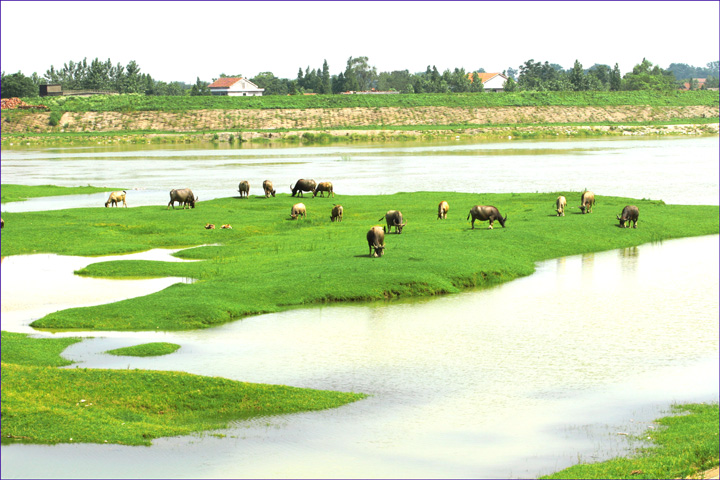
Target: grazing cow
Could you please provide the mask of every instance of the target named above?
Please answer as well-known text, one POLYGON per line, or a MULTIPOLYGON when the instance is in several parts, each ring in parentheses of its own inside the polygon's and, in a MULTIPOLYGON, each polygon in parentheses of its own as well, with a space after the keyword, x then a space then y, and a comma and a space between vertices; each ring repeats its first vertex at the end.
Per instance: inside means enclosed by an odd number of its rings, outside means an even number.
POLYGON ((581 203, 580 207, 579 207, 583 214, 588 213, 592 213, 592 207, 595 203, 595 197, 593 192, 588 191, 584 191, 581 196, 581 203))
POLYGON ((402 230, 406 223, 403 223, 403 217, 400 211, 391 210, 387 212, 385 216, 380 218, 379 221, 385 218, 387 225, 387 233, 390 233, 392 227, 395 227, 395 234, 401 234, 402 230))
POLYGON ((293 198, 297 194, 304 197, 303 192, 307 191, 308 192, 313 192, 316 187, 316 182, 311 179, 299 179, 294 186, 290 186, 293 198))
POLYGON ((621 216, 616 216, 620 223, 620 227, 628 228, 633 221, 633 228, 637 228, 637 223, 639 216, 639 210, 637 206, 629 205, 624 207, 622 211, 621 216))
POLYGON ((449 206, 448 202, 444 201, 442 201, 438 206, 438 219, 446 219, 448 211, 449 211, 449 206))
POLYGON ((240 194, 241 199, 243 196, 247 198, 249 195, 249 190, 250 186, 248 181, 243 180, 239 183, 238 190, 240 194))
POLYGON ((489 229, 493 229, 493 223, 496 219, 504 229, 507 218, 507 215, 503 218, 497 208, 493 206, 475 205, 477 206, 472 207, 466 220, 472 217, 471 228, 474 229, 474 223, 476 220, 485 221, 489 220, 489 229))
POLYGON ((225 224, 220 227, 223 229, 232 229, 232 226, 228 224, 225 224))
POLYGON ((385 247, 384 237, 385 233, 384 231, 384 227, 377 226, 373 226, 368 232, 366 236, 369 248, 369 256, 374 257, 379 257, 383 256, 385 247))
POLYGON ((126 191, 114 191, 116 192, 111 192, 109 197, 106 203, 105 202, 105 207, 111 206, 116 207, 122 201, 124 207, 127 207, 126 200, 126 191))
POLYGON ((320 193, 321 197, 324 197, 324 192, 328 192, 328 197, 334 196, 333 186, 331 182, 320 182, 316 187, 313 192, 313 197, 320 193))
POLYGON ((294 205, 293 205, 291 209, 291 219, 295 220, 296 219, 300 216, 306 218, 306 208, 304 204, 303 203, 299 203, 294 205))
POLYGON ((215 229, 215 225, 213 224, 206 224, 204 228, 207 229, 215 229))
POLYGON ((273 183, 269 180, 265 180, 263 183, 263 187, 264 193, 267 199, 271 194, 274 198, 275 197, 276 191, 273 187, 273 183))
POLYGON ((566 198, 563 196, 558 196, 556 200, 556 208, 557 216, 564 216, 564 210, 567 204, 566 198))
POLYGON ((0 229, 3 228, 4 228, 4 220, 0 218, 0 229))
POLYGON ((170 209, 171 204, 174 210, 174 204, 176 201, 180 204, 182 204, 184 210, 189 204, 190 208, 195 208, 195 204, 199 198, 194 196, 193 192, 189 189, 174 189, 170 191, 170 201, 166 209, 170 209))
POLYGON ((331 221, 336 221, 341 222, 343 217, 343 209, 342 205, 334 205, 334 206, 331 213, 331 221))

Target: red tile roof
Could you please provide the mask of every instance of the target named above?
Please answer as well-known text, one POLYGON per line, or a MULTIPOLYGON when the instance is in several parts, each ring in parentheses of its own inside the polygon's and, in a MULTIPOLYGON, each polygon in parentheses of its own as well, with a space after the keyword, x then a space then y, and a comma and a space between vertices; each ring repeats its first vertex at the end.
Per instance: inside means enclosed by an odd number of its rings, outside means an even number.
POLYGON ((498 75, 502 75, 499 73, 485 73, 469 72, 468 76, 472 83, 475 77, 479 78, 483 84, 490 80, 492 78, 498 75))
POLYGON ((241 80, 241 78, 231 77, 222 77, 217 80, 208 86, 211 88, 228 88, 236 83, 241 80))

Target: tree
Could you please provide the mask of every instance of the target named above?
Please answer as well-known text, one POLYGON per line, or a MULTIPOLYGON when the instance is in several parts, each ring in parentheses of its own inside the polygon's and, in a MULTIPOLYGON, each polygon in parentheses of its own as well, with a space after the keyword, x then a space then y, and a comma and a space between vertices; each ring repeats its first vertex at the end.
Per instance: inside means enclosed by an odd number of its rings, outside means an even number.
POLYGON ((327 61, 328 60, 324 60, 322 70, 322 74, 320 84, 319 93, 326 94, 332 94, 332 86, 331 77, 329 71, 329 67, 327 61))
POLYGON ((651 62, 644 58, 642 62, 634 67, 632 72, 626 74, 623 78, 623 88, 626 90, 670 90, 675 88, 675 78, 672 73, 663 70, 657 65, 653 66, 651 62))
POLYGON ((19 71, 17 73, 5 76, 5 72, 3 72, 0 80, 1 84, 1 98, 24 97, 35 97, 39 95, 39 89, 33 82, 31 78, 27 77, 19 71))
POLYGON ((617 62, 616 63, 610 75, 609 83, 611 91, 620 91, 622 82, 621 75, 617 62))
POLYGON ((503 87, 505 92, 515 92, 517 89, 517 84, 513 78, 512 76, 508 76, 508 78, 504 83, 503 87))
POLYGON ((347 62, 346 69, 344 73, 346 90, 361 91, 369 90, 376 86, 377 76, 376 68, 368 66, 368 57, 350 57, 347 62))
POLYGON ((581 91, 588 90, 588 82, 585 76, 582 65, 576 58, 573 68, 570 72, 569 79, 571 84, 574 91, 581 91))
POLYGON ((201 81, 198 76, 196 82, 191 89, 190 96, 202 96, 211 94, 210 90, 208 87, 209 83, 201 81))

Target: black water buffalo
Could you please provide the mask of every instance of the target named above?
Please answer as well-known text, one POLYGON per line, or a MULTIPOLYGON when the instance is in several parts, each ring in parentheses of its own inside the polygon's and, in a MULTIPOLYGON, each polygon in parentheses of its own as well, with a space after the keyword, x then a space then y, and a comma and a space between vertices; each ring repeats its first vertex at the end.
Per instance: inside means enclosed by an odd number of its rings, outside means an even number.
POLYGON ((304 196, 302 192, 313 192, 316 187, 316 182, 311 179, 299 179, 294 186, 291 185, 290 187, 292 191, 292 196, 297 196, 295 195, 299 193, 300 196, 304 196))
POLYGON ((384 227, 377 226, 373 226, 367 233, 366 238, 368 243, 369 249, 369 255, 372 257, 379 257, 383 256, 385 247, 384 237, 385 233, 384 231, 384 227))
POLYGON ((564 211, 565 208, 567 204, 567 199, 563 196, 558 196, 556 200, 556 208, 557 216, 565 216, 564 211))
POLYGON ((105 204, 105 207, 112 206, 114 207, 119 205, 120 202, 122 202, 124 207, 127 207, 126 200, 126 191, 114 191, 116 192, 111 192, 107 201, 105 204))
POLYGON ((342 205, 334 205, 334 206, 331 212, 331 221, 336 221, 341 222, 343 218, 343 209, 342 205))
POLYGON ((448 211, 449 211, 449 206, 448 202, 444 201, 442 201, 438 206, 438 219, 446 219, 448 211))
POLYGON ((321 197, 324 197, 324 192, 328 192, 328 196, 334 196, 333 186, 331 182, 320 182, 316 187, 313 192, 313 198, 320 192, 321 197))
POLYGON ((588 213, 592 213, 592 207, 595 203, 595 197, 593 192, 588 191, 584 191, 581 196, 581 203, 580 207, 579 207, 583 214, 588 213))
POLYGON ((401 234, 402 230, 406 223, 403 223, 403 217, 401 211, 391 210, 386 213, 384 217, 381 217, 378 221, 385 219, 387 224, 387 233, 390 233, 392 227, 395 227, 395 234, 401 234))
POLYGON ((628 228, 633 221, 633 228, 637 228, 637 223, 639 216, 639 210, 637 206, 633 205, 628 205, 624 207, 620 216, 615 216, 620 223, 620 227, 628 228))
POLYGON ((300 216, 306 218, 306 208, 304 204, 303 203, 299 203, 294 205, 291 207, 291 219, 295 220, 296 219, 300 216))
POLYGON ((249 195, 249 191, 250 187, 248 181, 242 180, 244 181, 239 182, 238 191, 240 195, 241 199, 244 195, 244 197, 248 197, 249 195))
POLYGON ((184 210, 188 204, 191 208, 195 208, 195 204, 198 200, 198 197, 195 197, 192 191, 186 188, 187 189, 174 189, 170 191, 170 201, 166 209, 170 209, 171 204, 174 210, 174 204, 177 200, 178 203, 183 205, 184 210))
POLYGON ((477 206, 472 207, 466 220, 472 217, 471 228, 474 229, 474 223, 476 220, 485 221, 489 220, 489 229, 493 229, 493 224, 496 219, 504 229, 507 218, 507 215, 503 218, 497 208, 493 206, 475 205, 477 206))
POLYGON ((263 183, 263 188, 266 198, 270 196, 271 194, 274 198, 275 197, 276 191, 273 187, 273 183, 269 180, 265 180, 263 183))

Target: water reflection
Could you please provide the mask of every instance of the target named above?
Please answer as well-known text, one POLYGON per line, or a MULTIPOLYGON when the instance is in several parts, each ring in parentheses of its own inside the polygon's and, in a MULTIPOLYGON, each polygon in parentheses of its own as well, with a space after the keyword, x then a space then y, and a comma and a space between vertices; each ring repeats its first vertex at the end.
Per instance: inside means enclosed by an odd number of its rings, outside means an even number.
POLYGON ((577 458, 604 457, 623 453, 626 443, 615 434, 633 424, 638 433, 671 402, 718 400, 718 235, 639 246, 635 255, 612 251, 539 263, 535 274, 492 289, 418 301, 380 302, 369 305, 326 306, 258 316, 206 330, 186 332, 93 332, 94 338, 72 346, 63 354, 89 368, 131 368, 180 370, 247 381, 370 393, 369 399, 334 410, 243 422, 223 432, 225 438, 201 436, 161 439, 148 449, 96 445, 2 446, 2 477, 116 477, 315 478, 342 477, 503 478, 536 476, 577 462, 577 458), (103 353, 111 348, 163 340, 183 346, 171 355, 155 358, 116 357, 103 353))

